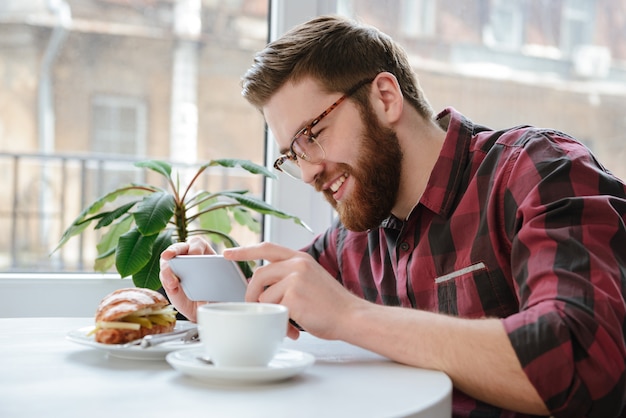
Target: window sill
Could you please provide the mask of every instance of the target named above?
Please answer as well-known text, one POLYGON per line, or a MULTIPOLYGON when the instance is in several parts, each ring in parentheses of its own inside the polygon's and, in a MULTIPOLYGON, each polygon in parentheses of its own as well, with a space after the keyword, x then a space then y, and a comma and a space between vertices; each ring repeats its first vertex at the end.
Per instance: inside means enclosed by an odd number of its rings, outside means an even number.
POLYGON ((62 273, 0 273, 0 318, 17 317, 90 317, 94 315, 97 305, 105 295, 117 289, 125 287, 134 287, 132 279, 122 279, 116 274, 62 273))

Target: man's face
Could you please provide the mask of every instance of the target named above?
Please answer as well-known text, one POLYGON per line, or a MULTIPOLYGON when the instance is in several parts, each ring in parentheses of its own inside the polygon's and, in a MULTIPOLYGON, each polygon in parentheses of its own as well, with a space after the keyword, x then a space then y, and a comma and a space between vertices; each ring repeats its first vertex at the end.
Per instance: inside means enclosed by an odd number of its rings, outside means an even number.
MULTIPOLYGON (((313 130, 317 140, 324 150, 325 159, 317 165, 300 160, 302 179, 323 193, 325 197, 337 211, 344 225, 350 230, 363 231, 377 227, 390 213, 398 194, 402 154, 395 132, 381 125, 377 117, 369 107, 360 111, 355 102, 347 100, 321 121, 313 130)), ((289 83, 279 89, 262 110, 282 152, 289 149, 293 135, 337 99, 341 95, 322 92, 318 85, 311 80, 305 80, 296 84, 289 83)))
POLYGON ((315 180, 315 188, 323 193, 328 202, 336 209, 344 225, 349 229, 355 231, 364 231, 375 228, 390 214, 398 193, 402 155, 397 136, 393 130, 382 126, 370 106, 366 106, 361 112, 362 132, 354 141, 355 145, 355 153, 358 157, 354 165, 339 163, 339 167, 353 179, 354 187, 350 195, 339 201, 335 200, 333 190, 323 187, 327 177, 324 172, 315 180))

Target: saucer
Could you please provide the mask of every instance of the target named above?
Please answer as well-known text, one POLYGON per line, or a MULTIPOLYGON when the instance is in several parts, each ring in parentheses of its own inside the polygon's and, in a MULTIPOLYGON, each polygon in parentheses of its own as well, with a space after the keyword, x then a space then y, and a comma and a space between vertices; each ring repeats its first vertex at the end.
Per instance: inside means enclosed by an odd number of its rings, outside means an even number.
MULTIPOLYGON (((94 326, 88 326, 73 330, 67 333, 66 338, 75 343, 87 346, 106 352, 111 356, 127 359, 138 360, 164 360, 167 354, 173 351, 191 347, 199 342, 187 343, 180 341, 174 341, 168 342, 147 348, 143 348, 139 346, 126 346, 123 344, 105 344, 94 341, 94 335, 88 335, 94 328, 94 326)), ((191 328, 196 325, 188 321, 177 321, 174 330, 175 331, 191 328)))
POLYGON ((203 360, 204 351, 201 347, 197 348, 175 351, 170 353, 166 356, 166 360, 172 367, 186 375, 208 382, 251 383, 267 382, 283 380, 292 377, 308 368, 314 363, 315 359, 311 354, 289 349, 281 349, 266 367, 221 367, 210 364, 203 360))

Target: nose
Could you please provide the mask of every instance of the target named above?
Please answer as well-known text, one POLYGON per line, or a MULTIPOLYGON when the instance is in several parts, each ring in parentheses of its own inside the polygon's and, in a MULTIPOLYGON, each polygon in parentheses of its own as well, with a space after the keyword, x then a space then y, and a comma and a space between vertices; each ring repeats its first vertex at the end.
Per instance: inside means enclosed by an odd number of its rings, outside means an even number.
POLYGON ((314 185, 314 183, 319 174, 323 171, 324 167, 323 166, 323 162, 315 164, 308 162, 304 160, 300 160, 299 164, 301 172, 301 180, 306 183, 310 185, 314 185))

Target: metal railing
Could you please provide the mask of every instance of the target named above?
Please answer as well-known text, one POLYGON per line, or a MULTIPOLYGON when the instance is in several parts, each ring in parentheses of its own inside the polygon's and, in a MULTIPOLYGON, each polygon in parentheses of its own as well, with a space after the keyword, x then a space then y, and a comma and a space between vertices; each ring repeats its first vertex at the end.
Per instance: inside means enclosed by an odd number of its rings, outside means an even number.
MULTIPOLYGON (((53 253, 64 231, 87 205, 99 197, 125 184, 132 182, 145 182, 166 188, 167 184, 157 175, 148 170, 135 167, 134 163, 143 159, 114 156, 22 153, 0 152, 0 272, 91 272, 96 254, 95 247, 99 233, 88 228, 84 233, 73 238, 64 246, 53 253)), ((256 196, 262 196, 263 179, 252 175, 243 170, 225 169, 221 167, 210 167, 195 186, 199 189, 216 191, 228 188, 239 188, 246 189, 256 196)), ((170 163, 181 178, 181 183, 197 170, 199 164, 170 163)), ((249 237, 245 239, 258 240, 258 237, 249 237)))

